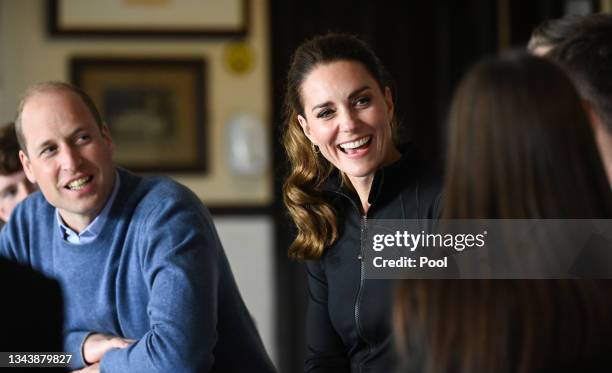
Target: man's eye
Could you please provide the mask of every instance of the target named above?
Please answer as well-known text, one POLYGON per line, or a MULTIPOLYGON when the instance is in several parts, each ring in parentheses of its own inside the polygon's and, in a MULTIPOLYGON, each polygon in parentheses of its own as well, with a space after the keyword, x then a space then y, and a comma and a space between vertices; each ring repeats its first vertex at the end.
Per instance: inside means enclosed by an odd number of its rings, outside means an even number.
POLYGON ((87 134, 83 134, 79 136, 78 135, 76 142, 79 143, 83 143, 87 142, 92 138, 87 134))
POLYGON ((324 110, 323 110, 317 114, 317 118, 320 118, 325 119, 330 117, 333 113, 333 111, 328 109, 324 110))
POLYGON ((56 147, 45 147, 40 153, 41 156, 45 156, 49 155, 55 151, 56 149, 56 147))

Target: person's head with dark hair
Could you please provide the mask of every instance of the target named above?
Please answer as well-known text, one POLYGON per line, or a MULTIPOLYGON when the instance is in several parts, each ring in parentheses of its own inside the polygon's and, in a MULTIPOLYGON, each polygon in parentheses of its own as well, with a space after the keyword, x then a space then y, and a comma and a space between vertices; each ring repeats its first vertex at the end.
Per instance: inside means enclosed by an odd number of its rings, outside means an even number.
POLYGON ((612 186, 612 15, 602 15, 598 22, 582 27, 580 32, 564 41, 550 53, 550 57, 561 64, 573 80, 582 98, 594 130, 601 155, 606 169, 609 182, 612 186))
POLYGON ((19 159, 19 146, 16 135, 14 123, 10 123, 3 125, 0 129, 0 219, 6 223, 16 205, 24 199, 36 189, 36 186, 28 181, 26 177, 19 159))
POLYGON ((453 98, 449 120, 447 167, 445 182, 445 200, 444 217, 456 218, 609 218, 612 210, 609 189, 588 119, 575 88, 563 70, 550 61, 525 54, 512 54, 501 58, 488 59, 475 65, 460 83, 453 98))
POLYGON ((11 122, 3 125, 0 129, 0 149, 2 150, 0 153, 0 174, 5 175, 12 174, 16 172, 23 171, 19 158, 18 152, 20 150, 15 131, 14 123, 11 122))
POLYGON ((317 190, 335 168, 341 172, 345 183, 357 190, 361 197, 361 182, 373 176, 374 171, 380 166, 400 157, 394 142, 397 124, 395 120, 392 83, 383 65, 368 45, 354 35, 330 33, 307 40, 296 49, 290 63, 287 79, 287 90, 285 100, 285 132, 282 142, 292 168, 284 186, 285 203, 298 229, 298 234, 290 249, 291 255, 300 259, 316 259, 337 237, 336 214, 330 205, 321 198, 317 190), (368 152, 366 159, 357 160, 360 152, 368 152))
POLYGON ((536 55, 543 56, 550 52, 554 48, 573 35, 581 28, 584 23, 596 15, 581 15, 573 14, 560 18, 546 20, 537 25, 533 30, 527 45, 527 50, 536 55))
MULTIPOLYGON (((609 218, 612 214, 611 195, 588 121, 575 88, 562 69, 550 61, 531 55, 514 53, 506 56, 486 59, 475 65, 466 75, 455 92, 450 113, 446 179, 444 193, 443 217, 447 219, 480 219, 609 218)), ((608 348, 603 345, 611 336, 612 324, 608 315, 612 310, 608 293, 601 283, 584 281, 472 280, 408 280, 401 283, 396 293, 394 319, 400 353, 406 364, 404 372, 447 373, 487 372, 508 373, 595 371, 600 359, 608 359, 608 348)))

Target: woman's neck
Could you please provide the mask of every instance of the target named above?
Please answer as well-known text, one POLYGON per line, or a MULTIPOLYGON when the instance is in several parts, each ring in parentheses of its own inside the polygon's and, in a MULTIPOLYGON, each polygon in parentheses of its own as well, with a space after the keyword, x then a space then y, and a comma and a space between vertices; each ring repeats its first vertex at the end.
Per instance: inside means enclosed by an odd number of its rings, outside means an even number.
MULTIPOLYGON (((368 175, 360 177, 347 176, 359 197, 363 214, 367 215, 370 205, 368 202, 369 196, 374 179, 375 171, 368 175)), ((382 162, 381 166, 386 166, 391 164, 395 162, 401 158, 401 154, 394 145, 390 150, 389 153, 382 162)))
POLYGON ((349 179, 358 196, 360 201, 363 215, 366 215, 370 206, 368 202, 369 195, 374 178, 374 174, 361 177, 353 177, 349 176, 349 179))

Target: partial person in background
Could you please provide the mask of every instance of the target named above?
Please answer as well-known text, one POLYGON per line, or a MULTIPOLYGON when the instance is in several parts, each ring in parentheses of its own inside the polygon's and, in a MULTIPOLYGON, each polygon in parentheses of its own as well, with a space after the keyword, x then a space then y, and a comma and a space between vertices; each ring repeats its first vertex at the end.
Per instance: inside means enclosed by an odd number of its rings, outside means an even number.
POLYGON ((255 325, 241 297, 209 212, 197 196, 185 187, 165 177, 140 177, 114 165, 112 160, 113 144, 110 134, 91 98, 77 87, 61 82, 48 82, 34 85, 27 90, 18 108, 16 130, 20 145, 20 159, 29 180, 38 183, 41 191, 19 204, 0 235, 0 255, 31 267, 59 281, 63 291, 65 306, 64 349, 73 355, 74 368, 84 368, 82 372, 186 372, 275 372, 255 325))
MULTIPOLYGON (((484 60, 471 69, 457 89, 451 107, 445 184, 443 217, 449 219, 554 219, 583 218, 607 219, 612 217, 612 201, 609 187, 591 128, 575 88, 561 69, 550 61, 532 55, 513 55, 484 60)), ((600 372, 602 366, 609 367, 612 361, 609 351, 612 346, 611 287, 607 281, 583 280, 404 280, 398 288, 394 311, 394 320, 402 362, 400 372, 447 373, 487 372, 506 373, 568 372, 600 372)))
MULTIPOLYGON (((59 283, 27 267, 0 257, 0 291, 2 295, 2 317, 0 321, 0 351, 30 353, 35 352, 48 353, 52 352, 60 354, 63 350, 62 343, 63 321, 63 302, 59 283)), ((43 368, 44 372, 66 372, 65 368, 43 368)), ((15 371, 22 372, 23 368, 15 371)))
POLYGON ((19 145, 15 131, 14 123, 8 123, 0 128, 0 218, 2 225, 7 222, 15 206, 30 194, 37 189, 36 185, 30 182, 27 178, 23 170, 19 157, 19 145))
POLYGON ((348 34, 326 34, 306 41, 294 52, 289 69, 286 98, 284 147, 292 169, 284 185, 284 201, 298 230, 297 235, 289 250, 290 256, 307 262, 309 297, 306 326, 308 355, 305 365, 305 372, 388 372, 394 367, 391 321, 393 282, 384 280, 365 280, 361 248, 362 230, 369 219, 431 219, 437 217, 441 185, 432 165, 422 162, 411 145, 399 146, 396 142, 397 121, 395 117, 392 84, 379 59, 363 41, 348 34))
POLYGON ((546 20, 537 25, 533 30, 526 49, 535 55, 544 56, 549 53, 552 49, 560 44, 569 37, 577 33, 585 22, 599 17, 599 15, 580 15, 574 14, 559 18, 546 20))
POLYGON ((612 186, 612 15, 602 14, 588 22, 584 22, 579 32, 570 37, 551 51, 548 56, 562 65, 573 80, 582 99, 583 105, 586 109, 595 134, 596 140, 606 171, 609 186, 612 186))

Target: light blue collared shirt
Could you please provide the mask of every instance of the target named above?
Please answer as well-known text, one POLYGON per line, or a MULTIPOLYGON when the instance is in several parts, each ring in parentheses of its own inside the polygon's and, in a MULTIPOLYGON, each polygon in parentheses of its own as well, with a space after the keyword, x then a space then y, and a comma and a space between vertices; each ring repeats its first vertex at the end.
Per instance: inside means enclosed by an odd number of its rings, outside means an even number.
POLYGON ((94 220, 79 234, 64 224, 63 220, 61 217, 57 208, 54 210, 62 238, 70 243, 78 245, 90 243, 96 239, 108 219, 109 212, 118 192, 120 181, 119 175, 115 169, 115 181, 113 190, 105 206, 94 220))

